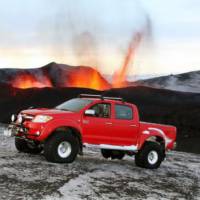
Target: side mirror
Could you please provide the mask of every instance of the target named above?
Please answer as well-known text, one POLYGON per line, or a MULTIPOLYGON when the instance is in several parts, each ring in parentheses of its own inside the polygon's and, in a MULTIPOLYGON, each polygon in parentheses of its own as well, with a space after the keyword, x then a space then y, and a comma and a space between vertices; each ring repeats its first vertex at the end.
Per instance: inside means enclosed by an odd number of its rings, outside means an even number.
POLYGON ((87 110, 85 110, 85 115, 88 116, 95 116, 95 110, 89 109, 87 110))

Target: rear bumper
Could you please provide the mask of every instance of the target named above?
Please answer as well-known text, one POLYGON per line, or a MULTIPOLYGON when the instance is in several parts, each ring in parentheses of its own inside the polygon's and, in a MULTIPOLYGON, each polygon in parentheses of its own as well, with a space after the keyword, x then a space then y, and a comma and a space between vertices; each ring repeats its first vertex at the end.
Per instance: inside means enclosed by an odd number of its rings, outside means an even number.
POLYGON ((177 146, 177 145, 176 141, 175 141, 171 142, 171 143, 167 145, 166 150, 175 150, 177 146))
POLYGON ((172 150, 175 150, 177 146, 177 143, 175 141, 173 144, 172 150))

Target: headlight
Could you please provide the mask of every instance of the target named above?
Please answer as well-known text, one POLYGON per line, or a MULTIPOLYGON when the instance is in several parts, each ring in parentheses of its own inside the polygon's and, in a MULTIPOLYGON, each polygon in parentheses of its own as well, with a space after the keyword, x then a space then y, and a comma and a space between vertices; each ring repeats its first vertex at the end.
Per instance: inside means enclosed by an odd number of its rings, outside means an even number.
POLYGON ((50 121, 53 117, 46 115, 38 115, 31 121, 33 122, 40 123, 44 123, 50 121))
POLYGON ((11 122, 15 122, 17 118, 18 117, 14 114, 12 114, 11 118, 11 122))
POLYGON ((23 118, 21 114, 19 114, 17 118, 17 122, 21 124, 23 122, 23 118))

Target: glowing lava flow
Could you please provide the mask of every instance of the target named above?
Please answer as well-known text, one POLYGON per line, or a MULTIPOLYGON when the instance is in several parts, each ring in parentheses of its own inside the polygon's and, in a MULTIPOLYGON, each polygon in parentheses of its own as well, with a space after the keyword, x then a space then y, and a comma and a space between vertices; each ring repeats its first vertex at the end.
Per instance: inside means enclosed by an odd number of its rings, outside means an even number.
POLYGON ((101 76, 98 71, 94 70, 93 70, 89 73, 88 73, 85 71, 81 70, 71 74, 67 84, 69 88, 70 87, 76 87, 87 88, 99 90, 104 90, 109 89, 109 85, 108 84, 101 76))
POLYGON ((23 89, 32 88, 36 87, 37 88, 52 87, 52 85, 50 81, 46 77, 42 77, 42 81, 38 81, 33 75, 29 74, 21 74, 17 76, 12 82, 12 86, 14 87, 23 89))
MULTIPOLYGON (((71 71, 67 71, 67 73, 64 69, 61 76, 56 74, 56 69, 54 74, 49 73, 45 74, 43 73, 41 74, 21 73, 16 74, 12 80, 10 80, 11 85, 16 88, 26 89, 29 88, 34 88, 55 87, 74 87, 87 88, 99 90, 105 90, 110 88, 110 84, 104 79, 98 71, 92 68, 84 67, 80 67, 76 69, 71 71), (50 81, 53 80, 53 83, 50 81)), ((56 68, 55 69, 60 66, 59 65, 54 67, 56 68)))

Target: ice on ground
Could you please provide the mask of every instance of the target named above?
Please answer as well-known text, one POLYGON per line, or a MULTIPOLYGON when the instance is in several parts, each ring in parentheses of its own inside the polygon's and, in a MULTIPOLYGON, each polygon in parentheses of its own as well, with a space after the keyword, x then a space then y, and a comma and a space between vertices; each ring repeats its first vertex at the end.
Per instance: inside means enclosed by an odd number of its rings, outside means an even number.
POLYGON ((99 151, 95 150, 85 150, 84 156, 78 156, 75 162, 71 164, 55 164, 47 162, 42 154, 38 155, 32 155, 23 153, 19 153, 15 150, 13 138, 6 138, 0 134, 0 199, 31 199, 60 200, 99 199, 121 199, 125 200, 140 199, 189 199, 200 200, 200 155, 178 152, 170 152, 167 156, 167 160, 163 162, 160 168, 156 170, 149 170, 140 168, 135 166, 134 159, 127 156, 123 161, 115 160, 107 160, 102 157, 99 151))

